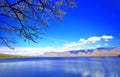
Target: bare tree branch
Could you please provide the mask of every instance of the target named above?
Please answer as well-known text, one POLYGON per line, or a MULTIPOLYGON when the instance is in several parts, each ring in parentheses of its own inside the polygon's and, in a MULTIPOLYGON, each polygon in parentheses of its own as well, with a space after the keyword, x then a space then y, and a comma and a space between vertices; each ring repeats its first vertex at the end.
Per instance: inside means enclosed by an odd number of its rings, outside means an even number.
MULTIPOLYGON (((71 0, 14 0, 14 2, 13 2, 10 0, 0 0, 0 33, 2 32, 6 32, 11 33, 11 32, 15 34, 17 33, 17 35, 25 40, 27 40, 26 39, 34 42, 37 43, 36 40, 36 39, 41 38, 40 35, 43 34, 48 27, 49 22, 48 24, 47 20, 51 18, 55 18, 57 21, 62 22, 61 19, 65 13, 63 9, 60 9, 66 7, 71 7, 71 8, 75 7, 76 3, 75 1, 71 0), (16 23, 14 26, 11 22, 10 24, 10 20, 12 22, 16 22, 16 23), (31 24, 29 23, 30 21, 31 23, 31 24)), ((14 43, 15 40, 9 40, 10 37, 5 36, 7 35, 1 36, 0 34, 0 41, 4 42, 4 44, 9 47, 10 47, 10 44, 8 43, 14 43)))

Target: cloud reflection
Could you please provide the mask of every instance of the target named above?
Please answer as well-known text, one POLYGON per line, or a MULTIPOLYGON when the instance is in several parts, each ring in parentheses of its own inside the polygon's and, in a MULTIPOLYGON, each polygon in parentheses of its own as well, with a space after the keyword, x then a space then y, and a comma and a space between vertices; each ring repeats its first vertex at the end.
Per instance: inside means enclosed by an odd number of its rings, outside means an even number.
POLYGON ((46 77, 120 77, 120 66, 118 65, 120 62, 118 57, 118 59, 114 58, 108 58, 110 59, 106 58, 92 58, 88 57, 90 58, 82 58, 70 59, 66 59, 62 58, 62 61, 60 58, 59 60, 54 58, 55 59, 49 59, 48 61, 48 58, 44 60, 40 59, 35 59, 27 61, 13 62, 7 62, 3 63, 5 62, 0 63, 0 77, 5 77, 10 76, 8 77, 13 77, 13 74, 16 77, 25 77, 24 75, 26 75, 26 77, 43 77, 43 76, 46 77), (7 75, 6 73, 7 71, 7 75))

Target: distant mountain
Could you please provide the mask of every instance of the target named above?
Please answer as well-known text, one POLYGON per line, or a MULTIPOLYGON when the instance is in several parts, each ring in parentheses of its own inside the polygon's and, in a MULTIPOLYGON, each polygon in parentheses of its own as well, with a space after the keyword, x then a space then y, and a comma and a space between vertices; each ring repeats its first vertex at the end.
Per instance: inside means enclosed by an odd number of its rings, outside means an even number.
POLYGON ((73 51, 68 51, 69 53, 74 54, 78 54, 80 52, 85 52, 85 50, 71 50, 73 51))
POLYGON ((67 51, 72 54, 85 53, 92 53, 94 49, 90 49, 86 50, 77 50, 67 51))
POLYGON ((108 50, 109 51, 114 49, 116 47, 112 47, 106 48, 101 47, 99 48, 95 48, 98 50, 108 50))
POLYGON ((63 56, 67 57, 71 57, 82 56, 116 56, 120 55, 120 46, 116 46, 118 47, 108 47, 110 48, 102 47, 93 49, 81 50, 74 50, 62 52, 48 52, 44 54, 44 56, 55 57, 53 56, 58 57, 65 57, 63 56))

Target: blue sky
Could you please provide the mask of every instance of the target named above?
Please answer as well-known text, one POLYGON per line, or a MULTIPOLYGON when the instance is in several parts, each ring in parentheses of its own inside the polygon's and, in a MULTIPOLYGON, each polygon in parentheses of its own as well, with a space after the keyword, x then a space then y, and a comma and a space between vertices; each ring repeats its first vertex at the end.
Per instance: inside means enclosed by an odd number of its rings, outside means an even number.
POLYGON ((19 43, 11 45, 17 47, 33 47, 44 48, 48 47, 61 49, 61 48, 65 49, 65 48, 67 49, 65 46, 70 46, 68 49, 70 48, 75 49, 81 49, 99 47, 107 47, 116 46, 120 46, 120 30, 119 32, 120 26, 120 1, 118 0, 76 0, 77 2, 77 8, 71 9, 71 8, 66 10, 67 14, 61 19, 64 21, 64 24, 61 24, 54 20, 50 20, 50 24, 48 28, 48 32, 47 30, 43 36, 42 34, 43 39, 38 40, 38 43, 33 43, 29 41, 25 43, 24 43, 23 39, 19 39, 17 36, 16 39, 19 43), (83 40, 85 44, 82 44, 81 46, 80 41, 81 39, 83 40), (93 41, 89 42, 91 40, 88 40, 92 38, 92 40, 93 41), (95 43, 94 41, 95 39, 95 43), (79 43, 80 45, 78 45, 79 43), (106 38, 103 38, 104 37, 106 38), (89 43, 86 43, 87 42, 89 43))

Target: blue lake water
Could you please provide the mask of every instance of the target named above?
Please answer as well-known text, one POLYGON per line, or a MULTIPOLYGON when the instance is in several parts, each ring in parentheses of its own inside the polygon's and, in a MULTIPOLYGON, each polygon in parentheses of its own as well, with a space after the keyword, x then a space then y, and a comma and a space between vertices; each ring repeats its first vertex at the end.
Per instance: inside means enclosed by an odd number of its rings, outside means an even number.
POLYGON ((15 59, 0 59, 0 77, 120 77, 120 57, 81 57, 71 58, 67 58, 63 57, 65 58, 25 58, 19 59, 21 58, 15 59))

